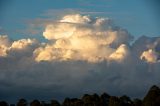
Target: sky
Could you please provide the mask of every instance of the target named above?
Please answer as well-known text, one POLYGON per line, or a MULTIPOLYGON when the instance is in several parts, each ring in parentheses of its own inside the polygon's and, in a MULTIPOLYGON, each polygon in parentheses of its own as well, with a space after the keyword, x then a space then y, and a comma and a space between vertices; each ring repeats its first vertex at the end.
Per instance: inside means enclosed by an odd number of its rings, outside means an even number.
POLYGON ((149 87, 155 84, 160 85, 160 39, 160 25, 159 20, 160 16, 158 10, 158 2, 155 0, 79 0, 27 0, 1 0, 0 5, 0 86, 0 99, 14 102, 20 98, 23 97, 29 100, 36 98, 46 100, 53 98, 60 100, 62 100, 66 97, 79 97, 86 93, 101 93, 106 92, 112 95, 120 96, 126 94, 133 98, 138 97, 143 98, 149 87))
POLYGON ((31 0, 27 1, 21 0, 1 0, 1 18, 0 16, 1 24, 1 30, 4 30, 5 34, 12 35, 12 39, 20 38, 28 36, 33 36, 32 34, 28 34, 27 31, 22 31, 29 27, 28 23, 26 23, 30 20, 33 20, 39 18, 54 18, 60 16, 59 12, 63 13, 63 14, 67 13, 67 9, 69 14, 70 13, 74 11, 80 11, 90 15, 108 17, 114 20, 115 23, 124 28, 128 28, 126 29, 135 36, 147 35, 148 36, 158 36, 159 34, 159 15, 158 8, 158 2, 156 2, 156 0, 122 0, 121 1, 117 0, 69 0, 71 1, 63 0, 39 0, 37 3, 37 0, 31 0), (62 12, 65 11, 65 13, 62 12))

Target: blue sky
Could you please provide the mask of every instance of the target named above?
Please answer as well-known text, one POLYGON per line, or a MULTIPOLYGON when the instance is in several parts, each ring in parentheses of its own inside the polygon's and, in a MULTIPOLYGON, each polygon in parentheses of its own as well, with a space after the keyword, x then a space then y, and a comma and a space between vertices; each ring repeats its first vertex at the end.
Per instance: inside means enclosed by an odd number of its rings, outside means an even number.
MULTIPOLYGON (((108 17, 114 20, 114 23, 119 26, 126 29, 134 36, 138 37, 143 35, 152 36, 159 36, 160 33, 158 19, 158 13, 156 10, 156 5, 153 4, 159 2, 153 2, 157 0, 153 0, 152 2, 148 2, 151 0, 37 0, 7 0, 3 0, 1 1, 0 22, 0 26, 1 30, 0 34, 6 34, 12 38, 15 39, 23 38, 34 37, 41 39, 43 39, 40 33, 35 36, 31 34, 25 33, 22 31, 27 29, 29 25, 28 25, 27 21, 30 20, 34 20, 38 18, 46 18, 45 14, 50 10, 56 10, 56 11, 51 11, 52 17, 53 18, 61 14, 57 14, 57 11, 59 12, 63 12, 64 10, 81 11, 85 12, 90 15, 95 15, 99 17, 108 17)), ((41 29, 43 33, 43 30, 41 29)))

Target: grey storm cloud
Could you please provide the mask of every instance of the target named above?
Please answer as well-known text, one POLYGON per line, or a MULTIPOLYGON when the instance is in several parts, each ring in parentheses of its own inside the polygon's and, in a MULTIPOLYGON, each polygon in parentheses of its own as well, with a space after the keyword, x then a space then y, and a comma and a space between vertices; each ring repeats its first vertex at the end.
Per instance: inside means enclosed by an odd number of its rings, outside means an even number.
POLYGON ((52 97, 61 99, 67 96, 79 96, 85 93, 98 93, 107 92, 114 95, 119 95, 126 94, 132 97, 143 97, 147 88, 154 84, 159 84, 160 78, 160 37, 149 37, 143 36, 139 38, 132 43, 133 37, 127 30, 114 25, 113 25, 111 20, 107 18, 94 17, 77 14, 70 14, 72 15, 67 15, 58 20, 51 23, 47 23, 46 27, 43 33, 44 38, 47 39, 47 42, 41 42, 34 39, 22 39, 14 41, 10 39, 7 35, 1 35, 0 38, 0 94, 1 95, 0 99, 4 99, 13 100, 20 97, 25 97, 30 99, 37 98, 43 99, 52 97))

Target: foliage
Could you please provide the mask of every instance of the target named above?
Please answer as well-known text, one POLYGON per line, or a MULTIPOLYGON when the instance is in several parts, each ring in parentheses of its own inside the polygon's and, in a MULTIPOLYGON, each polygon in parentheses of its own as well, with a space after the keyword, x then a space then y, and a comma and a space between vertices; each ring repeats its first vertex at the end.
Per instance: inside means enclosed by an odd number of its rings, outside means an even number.
MULTIPOLYGON (((132 100, 126 95, 124 95, 120 97, 114 96, 110 96, 109 94, 105 93, 101 94, 103 95, 93 94, 94 95, 84 94, 81 99, 75 98, 65 98, 63 102, 61 104, 56 100, 51 100, 50 103, 45 103, 45 101, 40 102, 39 100, 34 100, 29 103, 24 99, 23 98, 18 101, 16 105, 12 104, 11 103, 10 106, 160 106, 160 89, 159 87, 154 85, 154 86, 151 87, 147 94, 144 98, 143 100, 137 99, 137 98, 132 100)), ((9 106, 9 105, 8 103, 4 101, 0 101, 0 106, 9 106)))

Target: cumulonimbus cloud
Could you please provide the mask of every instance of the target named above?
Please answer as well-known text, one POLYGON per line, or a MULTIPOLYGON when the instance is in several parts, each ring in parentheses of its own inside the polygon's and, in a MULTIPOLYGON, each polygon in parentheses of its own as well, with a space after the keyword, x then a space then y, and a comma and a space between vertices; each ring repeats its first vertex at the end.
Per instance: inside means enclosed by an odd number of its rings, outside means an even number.
POLYGON ((18 95, 29 97, 28 93, 35 95, 40 92, 44 93, 44 90, 52 92, 45 92, 49 95, 52 94, 56 97, 61 94, 63 97, 73 95, 78 95, 82 93, 95 92, 103 92, 107 91, 111 93, 116 95, 120 95, 126 93, 133 97, 137 96, 143 96, 147 87, 159 83, 160 69, 159 67, 160 63, 160 37, 149 37, 143 36, 131 43, 133 37, 127 30, 120 27, 114 25, 111 19, 105 18, 94 17, 77 14, 70 14, 72 15, 67 15, 56 21, 48 22, 43 33, 44 38, 48 41, 44 42, 41 42, 35 39, 29 39, 12 40, 6 35, 0 35, 0 82, 1 86, 0 89, 0 93, 2 96, 0 99, 5 98, 9 98, 13 99, 14 98, 7 93, 12 91, 18 94, 13 94, 13 96, 18 95))
POLYGON ((67 15, 63 17, 61 19, 54 23, 47 25, 45 31, 43 32, 43 36, 51 42, 52 42, 53 39, 55 43, 49 44, 48 43, 45 47, 41 47, 35 50, 35 57, 36 61, 42 61, 67 60, 82 60, 90 62, 97 62, 105 60, 107 60, 112 53, 123 43, 127 44, 132 40, 132 36, 125 30, 116 26, 113 25, 110 19, 106 18, 95 18, 88 16, 83 16, 79 14, 74 14, 76 15, 67 15))

